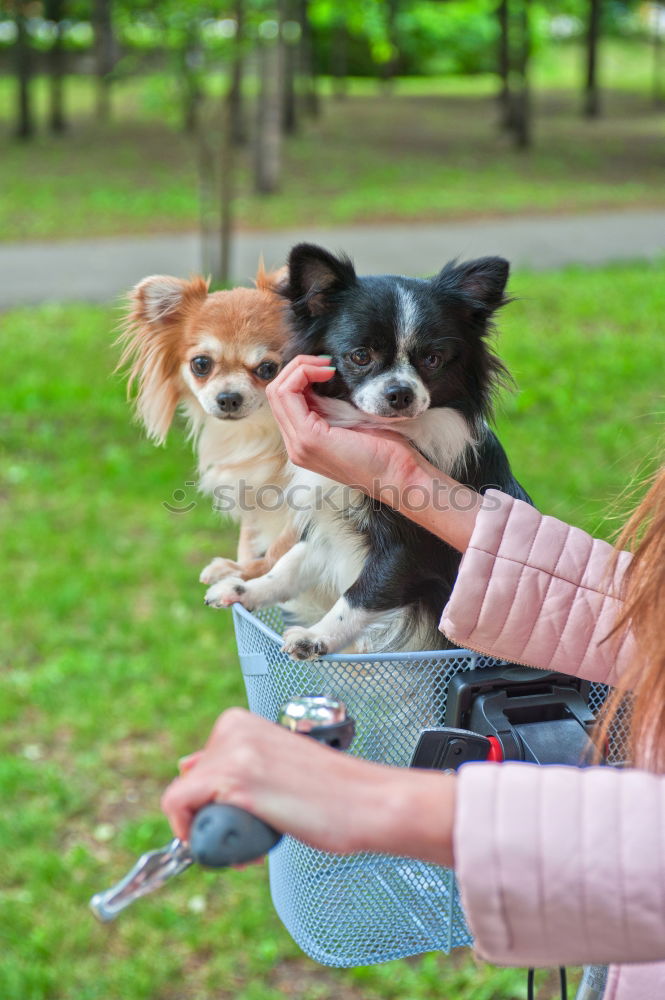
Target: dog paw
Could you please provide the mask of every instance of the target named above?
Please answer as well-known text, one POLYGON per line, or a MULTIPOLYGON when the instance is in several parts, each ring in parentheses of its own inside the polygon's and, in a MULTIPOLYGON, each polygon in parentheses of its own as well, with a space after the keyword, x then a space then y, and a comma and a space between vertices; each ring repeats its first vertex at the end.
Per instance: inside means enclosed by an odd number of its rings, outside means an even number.
POLYGON ((218 608, 227 607, 235 603, 240 603, 248 610, 253 610, 253 604, 247 591, 247 583, 238 577, 227 577, 209 588, 204 599, 206 605, 218 608))
POLYGON ((199 579, 200 582, 207 585, 212 585, 229 576, 238 575, 240 568, 240 564, 230 559, 222 558, 214 558, 201 572, 199 579))
POLYGON ((316 636, 313 631, 300 627, 293 627, 286 630, 283 637, 282 651, 297 660, 312 660, 317 659, 328 654, 329 644, 325 639, 316 636))

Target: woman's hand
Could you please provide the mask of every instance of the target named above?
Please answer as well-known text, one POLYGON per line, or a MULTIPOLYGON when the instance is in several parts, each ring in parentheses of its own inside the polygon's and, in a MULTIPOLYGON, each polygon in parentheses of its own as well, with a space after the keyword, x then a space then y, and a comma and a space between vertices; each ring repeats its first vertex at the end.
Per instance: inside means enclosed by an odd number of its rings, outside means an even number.
POLYGON ((299 356, 289 363, 267 387, 267 397, 282 432, 288 455, 292 462, 344 484, 356 487, 387 504, 462 552, 467 548, 483 498, 470 488, 465 488, 426 461, 403 437, 391 432, 372 432, 330 426, 310 404, 309 392, 314 384, 328 381, 334 373, 327 357, 299 356))
POLYGON ((382 766, 333 750, 308 737, 288 731, 241 709, 231 709, 218 718, 205 748, 181 762, 182 774, 167 789, 161 802, 175 835, 186 841, 194 814, 204 805, 215 800, 245 809, 284 833, 289 833, 316 848, 342 854, 370 851, 398 854, 449 865, 452 861, 452 831, 454 800, 454 778, 437 773, 382 766))
POLYGON ((311 405, 310 394, 312 385, 330 380, 335 372, 326 357, 300 356, 289 363, 267 387, 266 394, 274 415, 280 427, 289 457, 293 463, 347 485, 358 487, 370 495, 378 496, 382 487, 401 489, 410 482, 422 459, 404 438, 389 431, 377 433, 331 426, 311 405))

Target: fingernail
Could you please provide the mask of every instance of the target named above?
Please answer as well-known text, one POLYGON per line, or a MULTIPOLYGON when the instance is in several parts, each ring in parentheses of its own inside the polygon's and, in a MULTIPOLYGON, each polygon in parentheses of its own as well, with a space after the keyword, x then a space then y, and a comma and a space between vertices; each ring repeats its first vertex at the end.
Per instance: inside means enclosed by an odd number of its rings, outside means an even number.
POLYGON ((317 356, 323 360, 328 360, 328 361, 332 360, 332 355, 322 354, 317 356))

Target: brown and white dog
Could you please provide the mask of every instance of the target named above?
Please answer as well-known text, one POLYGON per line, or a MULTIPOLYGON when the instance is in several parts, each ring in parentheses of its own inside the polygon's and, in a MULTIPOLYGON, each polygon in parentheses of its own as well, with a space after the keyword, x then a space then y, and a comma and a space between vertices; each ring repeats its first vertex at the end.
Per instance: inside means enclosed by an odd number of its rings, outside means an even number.
POLYGON ((282 438, 265 396, 265 387, 279 371, 289 337, 288 304, 279 291, 286 278, 285 269, 269 274, 260 267, 253 288, 238 288, 210 293, 205 278, 182 279, 160 275, 145 278, 132 290, 119 341, 123 348, 118 368, 128 368, 128 396, 136 388, 135 409, 150 438, 160 445, 165 440, 177 409, 184 410, 197 453, 200 489, 218 499, 217 505, 241 523, 237 559, 215 558, 201 571, 201 583, 212 584, 231 574, 247 580, 263 574, 296 541, 286 504, 260 503, 262 488, 285 489, 290 478, 282 438))

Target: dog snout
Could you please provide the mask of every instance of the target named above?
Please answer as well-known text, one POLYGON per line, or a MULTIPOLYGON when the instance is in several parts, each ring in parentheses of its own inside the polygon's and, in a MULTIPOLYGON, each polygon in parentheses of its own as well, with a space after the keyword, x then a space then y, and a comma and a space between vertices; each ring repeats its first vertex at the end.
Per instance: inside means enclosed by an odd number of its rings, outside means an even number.
POLYGON ((238 411, 243 402, 243 396, 237 392, 222 392, 217 395, 216 400, 218 406, 221 411, 225 413, 234 413, 238 411))
POLYGON ((395 384, 387 387, 385 391, 385 397, 391 408, 398 410, 404 410, 411 406, 414 400, 414 392, 412 387, 405 385, 395 384))

